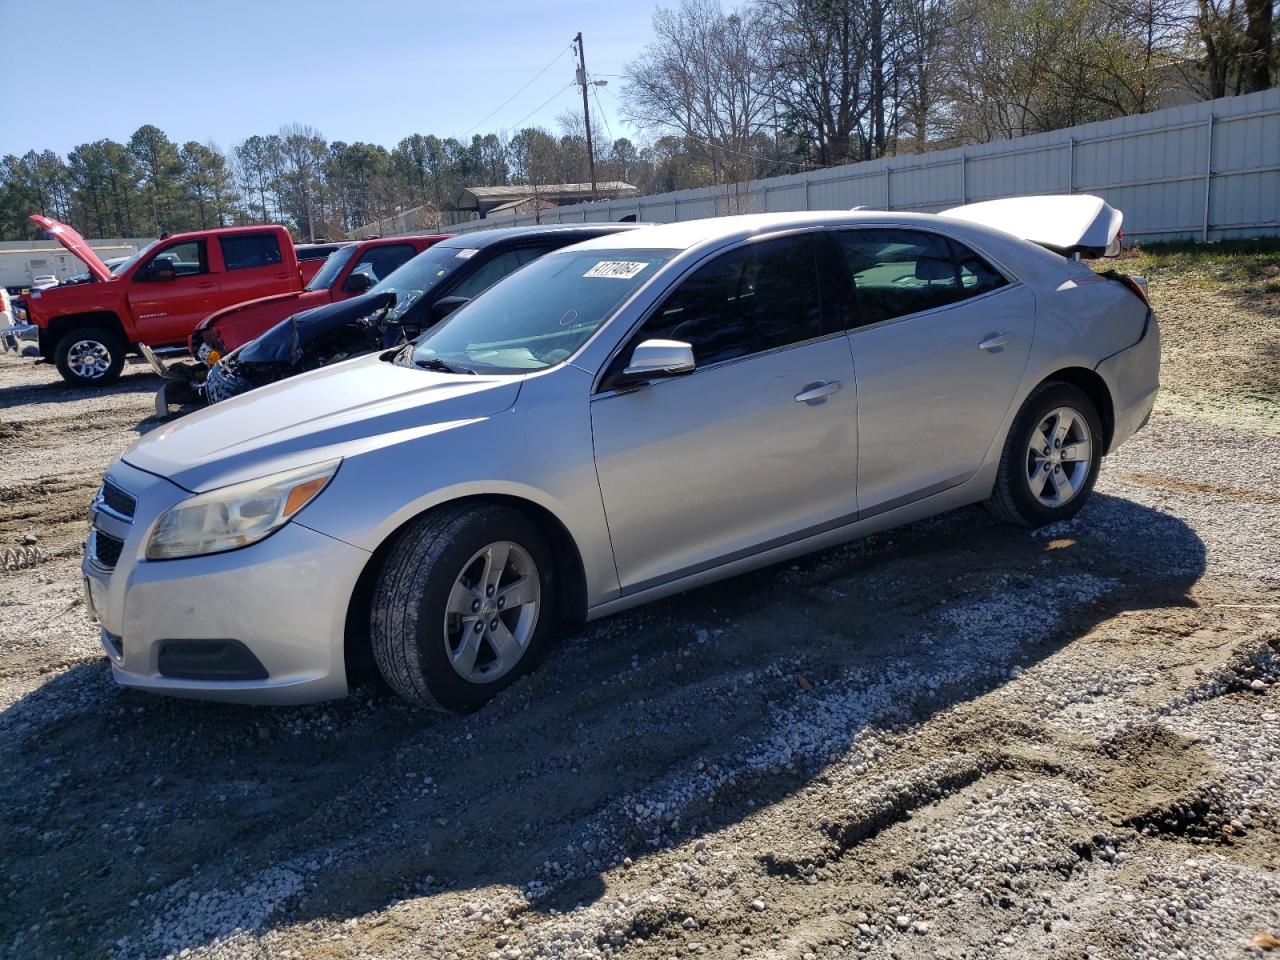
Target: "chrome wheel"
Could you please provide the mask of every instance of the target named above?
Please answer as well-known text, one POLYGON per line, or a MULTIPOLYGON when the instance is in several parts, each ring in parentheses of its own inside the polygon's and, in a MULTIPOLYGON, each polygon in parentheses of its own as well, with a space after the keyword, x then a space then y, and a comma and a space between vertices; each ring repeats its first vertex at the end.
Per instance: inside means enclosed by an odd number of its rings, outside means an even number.
POLYGON ((476 552, 463 568, 453 586, 446 606, 444 640, 448 659, 457 675, 472 683, 492 683, 513 669, 523 657, 534 634, 540 607, 541 593, 540 574, 530 554, 516 543, 500 540, 476 552))
POLYGON ((66 357, 67 366, 76 376, 88 380, 96 380, 106 375, 112 365, 112 358, 109 349, 100 341, 89 339, 77 341, 69 347, 66 357))
POLYGON ((1027 480, 1031 492, 1042 505, 1049 507, 1060 507, 1072 500, 1085 484, 1092 468, 1092 442, 1088 423, 1080 412, 1069 407, 1058 407, 1049 413, 1032 433, 1027 452, 1027 480))

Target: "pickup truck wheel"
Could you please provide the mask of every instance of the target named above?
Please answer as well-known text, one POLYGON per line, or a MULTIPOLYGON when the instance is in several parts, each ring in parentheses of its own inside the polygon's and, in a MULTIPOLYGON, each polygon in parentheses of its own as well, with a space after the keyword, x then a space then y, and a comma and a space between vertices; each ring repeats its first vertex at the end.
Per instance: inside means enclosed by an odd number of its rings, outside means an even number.
POLYGON ((551 628, 554 611, 551 552, 533 521, 517 510, 500 505, 462 505, 434 511, 411 523, 387 556, 376 584, 372 604, 371 633, 374 658, 384 678, 399 695, 414 704, 449 711, 475 710, 529 669, 551 628))
POLYGON ((992 495, 986 504, 993 514, 1008 523, 1037 528, 1073 517, 1083 506, 1094 488, 1101 462, 1103 433, 1097 410, 1087 394, 1073 385, 1049 380, 1032 391, 1011 426, 1002 455, 992 495))
POLYGON ((80 386, 106 386, 118 380, 124 364, 126 344, 117 332, 100 328, 80 328, 65 334, 58 342, 54 351, 54 361, 60 375, 69 382, 80 386))

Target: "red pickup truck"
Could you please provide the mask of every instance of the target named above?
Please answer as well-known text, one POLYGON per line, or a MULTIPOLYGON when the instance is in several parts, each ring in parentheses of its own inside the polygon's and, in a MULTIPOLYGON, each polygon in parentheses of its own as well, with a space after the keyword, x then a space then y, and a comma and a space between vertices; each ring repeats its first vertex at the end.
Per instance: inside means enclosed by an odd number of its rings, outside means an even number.
POLYGON ((91 282, 32 291, 25 300, 27 339, 34 333, 43 359, 53 362, 64 379, 77 385, 102 386, 118 379, 126 356, 143 344, 153 347, 184 345, 195 326, 217 310, 254 298, 300 291, 304 282, 291 236, 283 226, 224 228, 177 234, 158 240, 125 262, 109 270, 83 237, 71 227, 35 214, 30 219, 87 265, 91 282))
POLYGON ((304 310, 343 300, 362 293, 418 254, 451 235, 435 234, 371 239, 347 244, 331 255, 320 270, 301 291, 257 298, 212 313, 195 327, 188 341, 190 352, 197 359, 208 363, 254 339, 289 316, 304 310))

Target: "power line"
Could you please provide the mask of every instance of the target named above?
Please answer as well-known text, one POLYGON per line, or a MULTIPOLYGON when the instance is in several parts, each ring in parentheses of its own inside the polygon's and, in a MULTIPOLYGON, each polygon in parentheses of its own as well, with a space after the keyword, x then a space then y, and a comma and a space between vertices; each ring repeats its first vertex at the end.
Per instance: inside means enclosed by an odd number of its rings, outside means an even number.
POLYGON ((530 80, 520 88, 498 107, 492 111, 461 136, 464 138, 477 129, 508 105, 542 76, 556 63, 563 54, 562 49, 530 80))
POLYGON ((606 127, 606 131, 612 144, 615 139, 612 133, 608 118, 598 94, 598 88, 593 86, 592 93, 596 100, 601 117, 606 127))
POLYGON ((576 79, 565 86, 556 91, 553 95, 533 110, 517 121, 503 130, 512 130, 517 128, 528 119, 545 107, 571 87, 576 86, 576 79))

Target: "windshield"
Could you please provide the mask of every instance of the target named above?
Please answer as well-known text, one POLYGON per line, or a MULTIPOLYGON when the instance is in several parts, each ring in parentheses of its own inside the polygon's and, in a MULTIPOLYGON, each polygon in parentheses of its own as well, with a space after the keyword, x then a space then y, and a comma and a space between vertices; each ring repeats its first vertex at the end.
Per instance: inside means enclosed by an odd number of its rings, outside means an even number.
POLYGON ((321 268, 306 286, 304 290, 311 291, 327 289, 335 280, 348 263, 357 252, 358 245, 353 244, 336 250, 326 258, 321 268))
POLYGON ((676 251, 570 250, 550 254, 520 269, 466 305, 418 342, 411 355, 415 364, 490 373, 517 373, 549 368, 570 357, 631 294, 651 278, 676 251))
POLYGON ((390 319, 397 320, 405 316, 409 311, 425 294, 466 263, 476 251, 470 248, 438 245, 432 247, 405 263, 370 289, 371 293, 395 292, 396 302, 389 315, 390 319))

